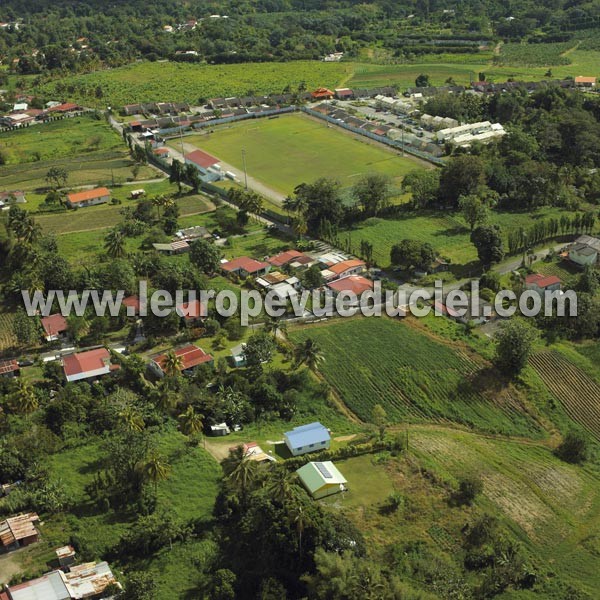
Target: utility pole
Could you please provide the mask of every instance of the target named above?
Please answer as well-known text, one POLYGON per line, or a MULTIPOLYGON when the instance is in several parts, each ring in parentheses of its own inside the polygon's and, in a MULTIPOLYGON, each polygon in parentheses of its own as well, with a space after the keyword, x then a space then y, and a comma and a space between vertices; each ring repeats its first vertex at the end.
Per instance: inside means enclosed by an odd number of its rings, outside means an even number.
POLYGON ((182 157, 185 161, 185 156, 183 142, 183 128, 181 127, 181 123, 179 125, 180 137, 181 151, 182 157))
POLYGON ((248 190, 248 181, 246 163, 246 153, 245 149, 242 149, 242 157, 244 173, 245 183, 245 189, 248 190))

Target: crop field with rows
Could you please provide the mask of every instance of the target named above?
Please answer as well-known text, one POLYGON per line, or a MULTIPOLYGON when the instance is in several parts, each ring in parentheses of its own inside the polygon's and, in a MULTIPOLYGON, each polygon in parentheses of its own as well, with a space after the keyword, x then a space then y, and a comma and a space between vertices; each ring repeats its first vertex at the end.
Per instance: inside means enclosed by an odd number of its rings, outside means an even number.
POLYGON ((518 393, 511 387, 498 386, 491 368, 474 352, 457 344, 451 346, 438 339, 419 332, 406 323, 385 318, 357 318, 300 328, 289 333, 293 342, 298 343, 309 338, 315 340, 323 352, 324 359, 319 368, 329 384, 333 386, 350 409, 364 421, 370 421, 374 405, 379 403, 384 407, 391 422, 420 421, 454 422, 486 431, 538 437, 541 429, 523 412, 518 393))
POLYGON ((494 58, 494 62, 498 64, 506 64, 518 66, 548 66, 567 65, 571 64, 570 58, 564 54, 576 46, 576 42, 526 44, 510 43, 502 46, 500 54, 494 58))
POLYGON ((531 363, 553 395, 560 401, 568 415, 575 421, 590 431, 600 441, 600 385, 580 369, 556 351, 536 353, 532 358, 531 363), (556 377, 557 373, 560 373, 560 377, 556 377))
POLYGON ((288 85, 295 89, 303 82, 309 90, 320 86, 335 87, 350 73, 351 65, 344 63, 326 63, 318 61, 296 61, 285 63, 255 63, 224 65, 204 65, 168 62, 149 62, 135 63, 124 67, 69 77, 43 85, 39 91, 50 96, 60 96, 59 90, 66 89, 69 97, 88 106, 97 106, 104 109, 109 102, 114 107, 121 107, 125 104, 162 101, 198 103, 208 98, 273 93, 281 93, 288 85), (100 99, 96 98, 96 88, 101 88, 104 96, 100 99))

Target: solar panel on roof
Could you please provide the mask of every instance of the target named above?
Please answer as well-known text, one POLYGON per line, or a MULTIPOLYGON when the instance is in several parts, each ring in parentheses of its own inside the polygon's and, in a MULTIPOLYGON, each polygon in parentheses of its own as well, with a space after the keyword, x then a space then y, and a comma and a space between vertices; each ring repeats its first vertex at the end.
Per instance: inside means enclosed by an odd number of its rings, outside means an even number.
POLYGON ((315 463, 316 467, 323 476, 323 477, 328 479, 333 477, 332 475, 323 463, 315 463))

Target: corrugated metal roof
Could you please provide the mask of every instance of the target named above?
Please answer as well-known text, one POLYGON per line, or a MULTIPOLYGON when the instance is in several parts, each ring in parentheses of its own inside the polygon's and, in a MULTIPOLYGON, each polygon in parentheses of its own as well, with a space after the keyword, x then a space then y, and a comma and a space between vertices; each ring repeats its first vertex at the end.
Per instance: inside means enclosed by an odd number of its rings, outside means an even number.
POLYGON ((322 442, 330 440, 330 435, 328 430, 320 422, 315 422, 310 424, 294 428, 294 429, 285 433, 285 437, 292 448, 301 448, 322 442))
POLYGON ((330 460, 323 462, 310 462, 305 465, 296 471, 301 481, 312 495, 326 485, 335 485, 346 484, 347 481, 341 473, 330 460))

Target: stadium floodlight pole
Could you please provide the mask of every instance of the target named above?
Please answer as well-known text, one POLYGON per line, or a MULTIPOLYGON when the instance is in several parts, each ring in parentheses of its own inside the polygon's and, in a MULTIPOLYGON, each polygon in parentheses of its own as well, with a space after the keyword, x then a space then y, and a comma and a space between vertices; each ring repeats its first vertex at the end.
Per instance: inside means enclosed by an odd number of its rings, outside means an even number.
POLYGON ((245 149, 242 149, 242 157, 244 173, 245 183, 245 189, 248 190, 248 180, 247 176, 246 159, 246 153, 245 149))

